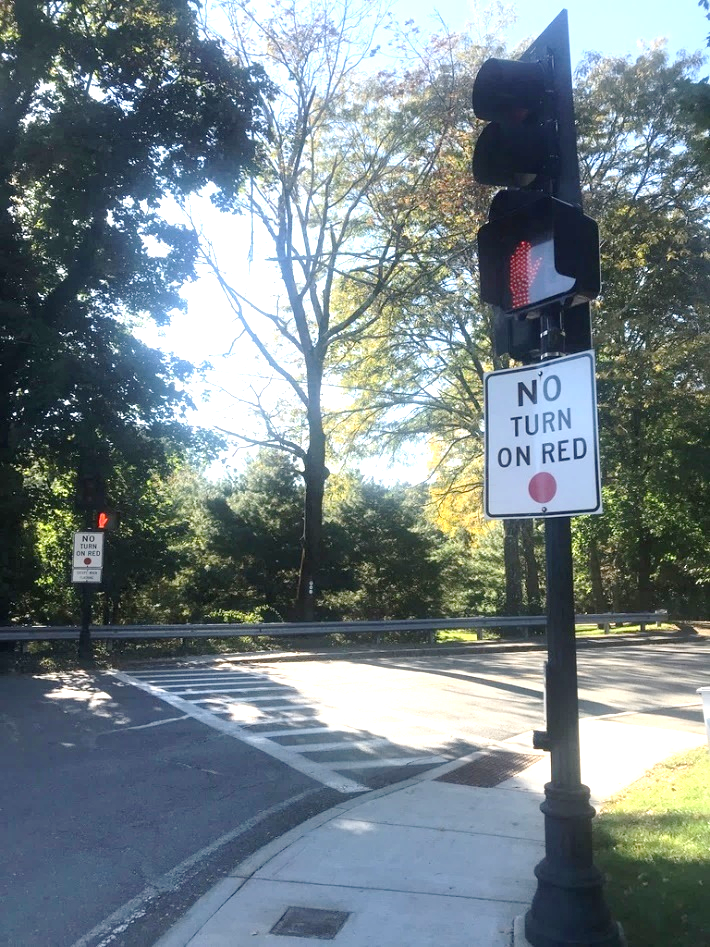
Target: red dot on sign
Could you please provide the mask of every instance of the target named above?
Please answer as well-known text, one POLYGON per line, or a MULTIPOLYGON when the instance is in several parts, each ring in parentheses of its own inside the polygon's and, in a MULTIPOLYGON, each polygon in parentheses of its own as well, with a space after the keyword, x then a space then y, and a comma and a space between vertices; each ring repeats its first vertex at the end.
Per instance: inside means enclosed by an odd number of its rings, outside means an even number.
POLYGON ((91 565, 92 563, 92 559, 87 557, 87 558, 84 559, 84 564, 87 565, 91 565))
POLYGON ((539 503, 547 503, 554 497, 557 491, 557 486, 555 478, 552 474, 545 472, 541 472, 534 475, 531 479, 528 487, 529 493, 532 499, 539 503))

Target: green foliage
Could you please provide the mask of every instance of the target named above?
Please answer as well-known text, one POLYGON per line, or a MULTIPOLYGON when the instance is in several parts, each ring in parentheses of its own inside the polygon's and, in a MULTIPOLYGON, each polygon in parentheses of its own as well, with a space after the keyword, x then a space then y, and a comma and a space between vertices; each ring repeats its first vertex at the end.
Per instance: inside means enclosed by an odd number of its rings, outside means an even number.
POLYGON ((212 557, 224 563, 230 575, 229 587, 234 606, 242 608, 268 605, 272 621, 288 614, 293 601, 293 591, 300 561, 303 520, 303 487, 292 460, 279 451, 263 451, 248 463, 244 473, 231 485, 225 485, 223 496, 211 499, 207 506, 212 526, 208 549, 212 557))
POLYGON ((164 486, 165 494, 174 508, 171 532, 163 535, 167 555, 173 564, 173 569, 151 575, 129 614, 123 610, 124 621, 191 622, 271 621, 284 619, 291 601, 294 578, 298 569, 302 515, 302 490, 292 463, 283 454, 265 451, 247 464, 245 471, 233 480, 212 484, 197 472, 187 467, 179 467, 164 486))
POLYGON ((427 492, 414 488, 388 487, 354 477, 349 480, 345 494, 330 508, 327 526, 329 558, 334 581, 342 587, 323 596, 326 606, 340 616, 352 619, 389 619, 427 616, 437 613, 441 606, 441 569, 436 556, 442 537, 423 516, 427 492))
MULTIPOLYGON (((709 463, 707 373, 710 351, 710 248, 706 178, 707 135, 689 121, 685 96, 701 62, 696 55, 670 62, 663 46, 654 45, 635 60, 588 56, 576 79, 576 103, 586 212, 600 220, 604 290, 594 307, 605 516, 575 521, 579 605, 595 609, 666 606, 686 614, 703 614, 708 607, 707 536, 710 525, 706 471, 709 463)), ((433 186, 419 196, 418 209, 409 226, 436 234, 446 265, 442 273, 397 299, 386 331, 380 323, 345 356, 346 378, 355 388, 349 435, 361 444, 392 447, 425 435, 434 446, 432 465, 437 495, 476 499, 480 492, 482 436, 481 376, 492 364, 489 323, 476 298, 470 223, 487 204, 490 194, 471 184, 465 201, 455 183, 469 180, 465 160, 454 144, 471 115, 463 109, 452 123, 433 186)), ((469 81, 476 52, 461 42, 450 55, 455 81, 469 81)), ((511 542, 506 569, 511 593, 523 577, 511 542)), ((531 583, 527 595, 535 601, 534 558, 520 550, 531 583)))
POLYGON ((708 605, 707 538, 710 518, 707 470, 710 454, 707 432, 710 319, 710 245, 707 190, 697 148, 698 132, 688 121, 680 94, 699 64, 694 56, 670 63, 663 47, 655 46, 634 61, 590 57, 581 72, 577 108, 587 201, 584 208, 600 220, 604 290, 595 311, 601 446, 605 515, 576 525, 580 566, 586 571, 586 594, 615 608, 646 608, 663 605, 686 615, 702 614, 708 605))
MULTIPOLYGON (((486 556, 486 552, 480 542, 475 541, 465 529, 461 528, 443 536, 433 552, 440 571, 439 584, 440 590, 438 616, 464 616, 488 613, 495 610, 490 603, 500 589, 498 570, 486 556)), ((497 566, 503 565, 498 561, 497 566)))
POLYGON ((181 440, 174 418, 189 406, 182 386, 193 368, 146 348, 130 332, 136 321, 149 317, 163 323, 184 304, 178 291, 195 273, 196 242, 191 232, 163 221, 159 202, 168 196, 180 200, 212 183, 220 201, 232 201, 246 173, 254 169, 259 131, 258 98, 267 89, 262 77, 239 68, 201 34, 188 0, 140 0, 127 4, 78 0, 48 5, 37 0, 16 0, 0 10, 0 461, 0 624, 8 619, 21 573, 32 570, 18 541, 33 513, 29 470, 65 476, 83 464, 108 477, 112 460, 150 454, 159 463, 166 439, 181 440))
MULTIPOLYGON (((80 522, 72 507, 72 480, 79 464, 107 475, 112 503, 124 512, 121 533, 110 539, 105 614, 132 621, 224 620, 246 614, 289 619, 307 530, 308 569, 324 599, 322 614, 348 618, 503 612, 516 595, 526 612, 539 609, 540 529, 503 528, 480 523, 483 374, 493 366, 490 314, 478 303, 474 233, 491 195, 470 181, 470 83, 481 58, 501 51, 489 35, 485 48, 453 34, 417 44, 416 36, 399 34, 411 57, 378 74, 361 68, 371 37, 362 35, 361 11, 350 8, 353 47, 321 12, 307 30, 290 2, 256 21, 245 4, 237 3, 239 62, 257 61, 247 25, 265 36, 284 91, 279 99, 255 69, 247 74, 202 37, 184 0, 146 0, 121 6, 74 1, 49 8, 37 2, 7 4, 0 12, 0 313, 3 329, 0 386, 0 623, 14 596, 16 620, 69 621, 76 604, 64 577, 68 535, 80 522), (257 455, 240 476, 215 486, 190 467, 190 450, 208 454, 175 420, 189 406, 183 389, 192 367, 166 359, 137 342, 131 330, 142 319, 166 320, 182 304, 178 290, 194 273, 196 245, 192 234, 161 220, 159 204, 166 195, 178 200, 211 182, 219 205, 248 208, 274 239, 289 304, 266 314, 282 337, 274 350, 254 333, 248 299, 228 286, 236 315, 276 375, 291 385, 294 397, 275 414, 257 399, 268 442, 282 451, 257 455), (338 441, 366 454, 426 440, 432 448, 433 490, 392 488, 326 474, 326 449, 338 441), (320 389, 329 371, 352 388, 352 401, 339 415, 323 409, 320 389), (258 156, 261 102, 272 138, 264 143, 267 169, 248 195, 237 190, 258 156), (325 482, 325 527, 319 563, 321 507, 325 482), (303 472, 285 458, 284 449, 301 460, 303 472)), ((710 605, 708 388, 710 292, 707 174, 708 86, 697 82, 698 58, 671 60, 659 45, 633 60, 589 56, 577 76, 576 98, 585 210, 600 221, 604 286, 594 310, 605 514, 574 521, 578 608, 596 610, 664 606, 691 617, 710 605)))

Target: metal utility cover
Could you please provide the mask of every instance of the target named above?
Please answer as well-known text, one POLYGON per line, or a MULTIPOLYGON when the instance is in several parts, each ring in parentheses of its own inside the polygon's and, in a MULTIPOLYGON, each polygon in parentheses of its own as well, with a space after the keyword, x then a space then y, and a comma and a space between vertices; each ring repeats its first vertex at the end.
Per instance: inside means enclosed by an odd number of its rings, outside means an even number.
POLYGON ((436 781, 486 788, 493 788, 505 780, 517 775, 525 769, 540 759, 540 755, 508 752, 495 752, 486 754, 439 777, 436 781))
POLYGON ((485 464, 484 509, 487 518, 512 518, 565 516, 602 512, 594 352, 588 351, 523 367, 488 373, 484 378, 485 422, 485 464))
POLYGON ((271 930, 270 934, 328 940, 333 940, 339 932, 350 914, 349 912, 293 906, 288 908, 271 930))

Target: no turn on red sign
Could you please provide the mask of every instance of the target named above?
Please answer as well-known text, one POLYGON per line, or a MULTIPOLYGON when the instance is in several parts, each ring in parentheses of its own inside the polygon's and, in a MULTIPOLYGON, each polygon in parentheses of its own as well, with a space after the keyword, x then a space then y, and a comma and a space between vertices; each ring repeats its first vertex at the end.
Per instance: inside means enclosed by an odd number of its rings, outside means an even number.
POLYGON ((72 583, 101 583, 102 577, 104 542, 104 533, 100 531, 85 530, 74 533, 73 542, 72 577, 72 583))
POLYGON ((510 518, 567 516, 602 512, 600 478, 594 353, 589 351, 520 368, 487 373, 484 380, 485 454, 484 507, 487 518, 510 518))

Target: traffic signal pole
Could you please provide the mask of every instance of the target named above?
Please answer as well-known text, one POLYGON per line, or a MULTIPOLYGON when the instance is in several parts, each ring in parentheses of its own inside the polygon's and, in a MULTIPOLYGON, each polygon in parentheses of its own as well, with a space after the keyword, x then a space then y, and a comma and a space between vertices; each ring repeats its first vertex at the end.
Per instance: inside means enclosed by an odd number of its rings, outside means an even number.
POLYGON ((91 617, 93 593, 86 583, 81 584, 81 623, 78 647, 78 652, 80 660, 89 662, 93 660, 93 649, 90 631, 90 621, 91 617))
MULTIPOLYGON (((589 302, 600 293, 599 240, 597 223, 583 214, 577 148, 567 14, 564 9, 517 60, 490 59, 483 63, 474 82, 472 101, 475 116, 488 123, 477 138, 472 161, 473 177, 481 184, 502 187, 491 202, 488 219, 477 235, 481 301, 493 305, 496 316, 496 355, 507 354, 529 364, 590 351, 592 344, 589 302)), ((546 730, 534 733, 534 746, 550 752, 551 774, 541 807, 545 829, 545 856, 535 868, 538 886, 524 922, 525 939, 533 947, 621 947, 625 942, 619 925, 613 921, 604 898, 603 876, 593 863, 592 820, 596 812, 590 804, 590 792, 581 779, 571 523, 570 516, 544 513, 546 544, 547 598, 546 730)))
MULTIPOLYGON (((547 587, 547 635, 548 657, 545 672, 547 731, 534 733, 533 746, 550 751, 551 779, 545 786, 545 800, 541 805, 545 830, 545 856, 535 869, 538 885, 530 908, 525 917, 525 936, 531 947, 623 947, 625 941, 619 925, 613 921, 604 896, 604 878, 593 862, 592 820, 596 813, 590 802, 590 789, 581 782, 581 769, 571 523, 570 516, 545 518, 545 535, 547 587)), ((541 361, 557 357, 565 352, 561 306, 549 306, 541 315, 541 361)))

